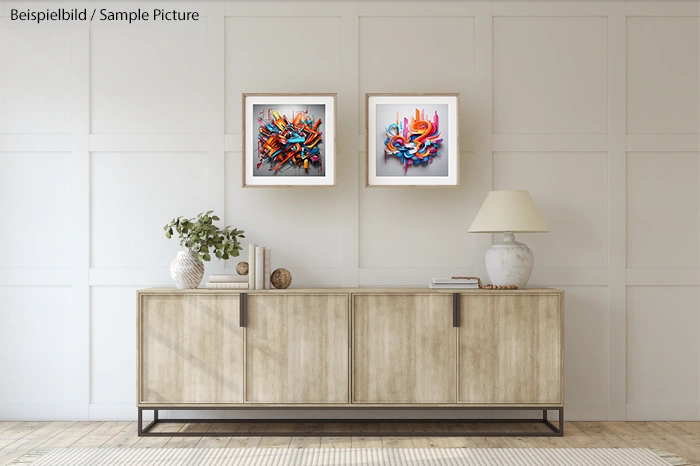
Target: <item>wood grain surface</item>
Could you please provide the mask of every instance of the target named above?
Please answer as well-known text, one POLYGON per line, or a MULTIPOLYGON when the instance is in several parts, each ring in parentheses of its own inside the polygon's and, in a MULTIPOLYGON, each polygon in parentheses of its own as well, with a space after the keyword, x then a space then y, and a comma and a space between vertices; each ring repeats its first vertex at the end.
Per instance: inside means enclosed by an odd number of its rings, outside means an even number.
POLYGON ((246 329, 246 402, 279 403, 349 403, 349 397, 349 294, 322 294, 253 295, 248 298, 248 325, 246 329))
POLYGON ((459 401, 466 403, 544 403, 554 406, 563 402, 563 312, 558 294, 537 296, 484 296, 466 295, 461 297, 461 325, 459 329, 459 401))
POLYGON ((456 360, 456 335, 452 322, 452 296, 427 294, 414 295, 354 294, 353 323, 353 402, 360 403, 451 403, 456 402, 455 368, 456 360))
POLYGON ((142 296, 139 314, 139 353, 138 358, 139 402, 168 404, 179 403, 211 403, 218 402, 239 403, 243 401, 243 330, 239 325, 239 299, 237 295, 168 295, 142 296))

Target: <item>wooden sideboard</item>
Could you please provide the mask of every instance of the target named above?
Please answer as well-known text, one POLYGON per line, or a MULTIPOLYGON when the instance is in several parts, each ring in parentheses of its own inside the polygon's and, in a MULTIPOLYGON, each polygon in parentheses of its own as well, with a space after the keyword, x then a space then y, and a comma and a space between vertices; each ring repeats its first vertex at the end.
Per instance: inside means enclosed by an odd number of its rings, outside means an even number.
POLYGON ((242 408, 503 408, 543 410, 544 421, 557 431, 546 419, 548 409, 558 410, 561 420, 564 400, 564 323, 563 291, 552 289, 529 289, 513 291, 346 288, 242 291, 236 290, 181 290, 158 288, 137 291, 137 402, 140 420, 142 409, 157 409, 242 408))

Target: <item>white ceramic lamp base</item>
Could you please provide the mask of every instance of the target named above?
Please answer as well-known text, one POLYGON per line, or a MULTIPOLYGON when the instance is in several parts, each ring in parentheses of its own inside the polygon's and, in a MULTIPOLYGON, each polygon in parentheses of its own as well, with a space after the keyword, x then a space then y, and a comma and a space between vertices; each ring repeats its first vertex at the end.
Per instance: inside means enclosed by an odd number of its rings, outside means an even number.
POLYGON ((524 288, 530 278, 534 264, 534 256, 528 245, 515 241, 513 232, 504 232, 504 241, 493 245, 486 253, 485 258, 485 264, 490 280, 493 285, 515 285, 520 289, 524 288))

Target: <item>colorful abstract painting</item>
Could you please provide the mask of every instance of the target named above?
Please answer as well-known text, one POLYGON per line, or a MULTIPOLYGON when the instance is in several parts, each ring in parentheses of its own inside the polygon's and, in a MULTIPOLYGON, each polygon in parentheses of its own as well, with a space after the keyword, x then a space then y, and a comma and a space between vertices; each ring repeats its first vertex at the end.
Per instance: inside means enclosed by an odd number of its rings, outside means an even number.
MULTIPOLYGON (((289 106, 270 107, 266 106, 255 106, 258 118, 257 152, 256 175, 261 176, 260 170, 269 172, 273 175, 281 176, 287 174, 300 175, 323 174, 324 163, 322 150, 323 136, 321 129, 323 119, 320 115, 315 113, 306 106, 302 109, 284 108, 289 106)), ((323 110, 322 106, 310 106, 322 108, 317 110, 323 110)))
POLYGON ((459 94, 367 94, 366 99, 367 142, 366 153, 366 186, 457 186, 459 173, 458 124, 459 94))
POLYGON ((244 137, 243 142, 243 186, 275 186, 279 187, 306 186, 335 186, 336 162, 335 136, 336 94, 243 94, 244 137))
POLYGON ((440 132, 438 111, 434 111, 432 118, 426 117, 425 110, 416 108, 414 115, 409 118, 400 116, 397 110, 396 115, 396 121, 388 126, 385 130, 386 134, 384 154, 385 163, 390 159, 397 159, 403 166, 406 174, 411 166, 431 163, 435 157, 439 155, 440 146, 443 141, 440 132))

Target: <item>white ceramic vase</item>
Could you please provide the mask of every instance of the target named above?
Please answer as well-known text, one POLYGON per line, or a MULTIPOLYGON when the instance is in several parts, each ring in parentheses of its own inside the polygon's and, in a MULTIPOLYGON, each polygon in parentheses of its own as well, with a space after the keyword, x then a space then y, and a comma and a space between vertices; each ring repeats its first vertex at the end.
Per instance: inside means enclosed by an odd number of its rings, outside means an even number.
POLYGON ((520 289, 524 288, 530 278, 534 264, 534 256, 528 245, 515 241, 513 232, 505 232, 504 237, 504 241, 493 245, 486 253, 485 258, 486 269, 492 284, 497 285, 515 285, 520 289))
POLYGON ((170 271, 171 276, 175 282, 178 289, 193 289, 198 287, 204 275, 204 265, 194 252, 188 250, 179 252, 171 264, 170 271))

